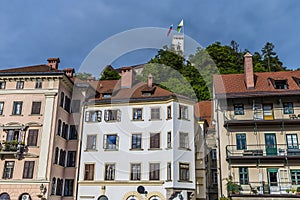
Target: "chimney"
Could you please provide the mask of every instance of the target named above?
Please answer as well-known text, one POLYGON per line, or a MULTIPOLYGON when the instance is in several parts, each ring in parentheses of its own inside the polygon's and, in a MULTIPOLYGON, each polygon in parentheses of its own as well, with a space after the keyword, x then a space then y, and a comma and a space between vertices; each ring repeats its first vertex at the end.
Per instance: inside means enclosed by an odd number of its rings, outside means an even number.
POLYGON ((133 68, 131 67, 124 67, 122 68, 121 69, 121 88, 131 88, 133 84, 133 68))
POLYGON ((58 58, 49 58, 47 59, 48 63, 48 66, 52 68, 53 69, 58 69, 58 64, 60 63, 60 59, 58 58))
POLYGON ((148 76, 148 80, 147 84, 149 88, 152 88, 153 84, 153 78, 152 74, 149 74, 148 76))
POLYGON ((66 68, 63 70, 67 77, 68 76, 70 78, 72 78, 74 74, 75 71, 74 68, 66 68))
POLYGON ((247 89, 254 89, 254 80, 253 69, 252 56, 248 51, 244 56, 244 72, 245 82, 247 89))
POLYGON ((88 77, 87 78, 87 82, 91 82, 96 80, 95 77, 91 76, 90 76, 88 77))

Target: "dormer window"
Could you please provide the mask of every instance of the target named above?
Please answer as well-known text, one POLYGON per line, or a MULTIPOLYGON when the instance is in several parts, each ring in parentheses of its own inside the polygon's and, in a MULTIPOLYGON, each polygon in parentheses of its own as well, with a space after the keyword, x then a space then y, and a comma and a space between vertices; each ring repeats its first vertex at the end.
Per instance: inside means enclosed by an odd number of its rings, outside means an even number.
POLYGON ((275 80, 274 83, 274 88, 277 89, 288 89, 288 87, 287 80, 275 80))
POLYGON ((112 94, 113 93, 103 93, 103 98, 111 98, 112 94))

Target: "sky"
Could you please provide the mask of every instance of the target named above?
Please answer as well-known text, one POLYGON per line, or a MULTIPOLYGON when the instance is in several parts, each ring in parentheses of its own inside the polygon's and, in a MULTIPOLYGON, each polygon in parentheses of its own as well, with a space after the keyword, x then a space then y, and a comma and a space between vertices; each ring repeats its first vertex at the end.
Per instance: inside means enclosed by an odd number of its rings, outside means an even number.
MULTIPOLYGON (((61 68, 72 67, 78 70, 86 58, 97 46, 113 36, 130 30, 148 27, 152 27, 168 29, 172 23, 175 28, 182 18, 184 22, 184 34, 190 37, 203 47, 218 41, 229 46, 232 39, 238 43, 241 50, 247 49, 251 52, 260 51, 267 42, 272 42, 275 46, 275 51, 284 65, 289 69, 297 69, 300 65, 299 47, 300 41, 300 1, 296 0, 285 1, 281 0, 253 0, 249 1, 233 0, 159 0, 144 1, 138 0, 56 0, 48 1, 28 0, 24 1, 14 0, 0 0, 0 69, 47 63, 47 57, 59 57, 61 68)), ((116 67, 140 64, 146 62, 156 54, 157 49, 146 48, 142 50, 129 52, 108 63, 99 62, 100 66, 111 64, 116 67)), ((115 47, 106 48, 106 52, 115 52, 115 47)), ((99 60, 104 60, 103 55, 99 55, 99 60)))

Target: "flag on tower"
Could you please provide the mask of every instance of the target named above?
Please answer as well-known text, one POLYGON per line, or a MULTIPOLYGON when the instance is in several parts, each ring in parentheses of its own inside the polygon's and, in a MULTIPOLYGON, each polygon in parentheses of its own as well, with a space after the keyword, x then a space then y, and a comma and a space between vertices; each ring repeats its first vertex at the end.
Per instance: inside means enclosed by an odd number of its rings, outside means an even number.
POLYGON ((169 29, 167 35, 168 36, 169 36, 173 28, 173 24, 172 24, 169 29))
POLYGON ((183 18, 178 25, 177 28, 177 32, 180 33, 183 26, 183 18))

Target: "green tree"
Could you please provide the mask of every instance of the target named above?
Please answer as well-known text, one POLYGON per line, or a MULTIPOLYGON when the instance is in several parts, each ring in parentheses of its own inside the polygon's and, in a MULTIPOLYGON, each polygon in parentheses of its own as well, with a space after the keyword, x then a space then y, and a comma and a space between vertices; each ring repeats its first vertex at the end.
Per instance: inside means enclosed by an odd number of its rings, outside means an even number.
POLYGON ((76 73, 75 76, 77 78, 82 80, 86 80, 90 77, 92 77, 92 74, 84 72, 78 72, 80 73, 76 73))
POLYGON ((108 65, 103 71, 101 74, 101 76, 100 80, 118 80, 122 77, 119 74, 112 66, 108 65))
POLYGON ((286 70, 285 66, 284 68, 283 65, 283 64, 279 59, 276 52, 274 52, 274 50, 275 46, 272 43, 268 42, 264 46, 261 51, 262 53, 262 58, 263 58, 262 62, 266 69, 267 67, 268 71, 279 71, 286 70))

